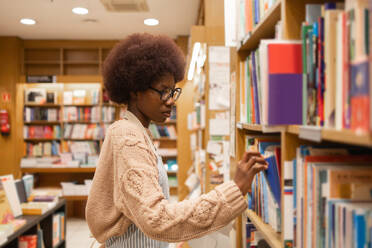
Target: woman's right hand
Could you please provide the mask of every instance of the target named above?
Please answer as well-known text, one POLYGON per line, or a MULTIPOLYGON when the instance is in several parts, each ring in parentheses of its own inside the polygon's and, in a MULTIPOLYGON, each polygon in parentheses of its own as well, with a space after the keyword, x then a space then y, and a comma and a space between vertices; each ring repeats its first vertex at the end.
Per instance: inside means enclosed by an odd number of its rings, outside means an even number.
POLYGON ((234 181, 241 191, 244 197, 249 191, 250 191, 254 177, 257 173, 268 168, 268 164, 259 152, 255 152, 249 151, 244 153, 242 160, 238 161, 237 169, 235 174, 234 181))

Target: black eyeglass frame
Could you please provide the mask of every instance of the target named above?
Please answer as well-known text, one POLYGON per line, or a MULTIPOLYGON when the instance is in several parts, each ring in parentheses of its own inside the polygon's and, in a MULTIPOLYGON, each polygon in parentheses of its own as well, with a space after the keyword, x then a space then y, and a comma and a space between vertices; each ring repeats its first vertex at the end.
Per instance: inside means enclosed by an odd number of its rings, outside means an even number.
POLYGON ((178 91, 179 94, 178 95, 176 99, 173 99, 173 101, 177 101, 182 92, 182 88, 179 88, 171 89, 171 92, 170 93, 165 100, 162 99, 164 94, 166 94, 165 90, 161 91, 150 86, 149 89, 153 90, 159 94, 160 96, 160 100, 164 101, 165 102, 169 100, 171 98, 173 98, 174 94, 174 93, 178 91))

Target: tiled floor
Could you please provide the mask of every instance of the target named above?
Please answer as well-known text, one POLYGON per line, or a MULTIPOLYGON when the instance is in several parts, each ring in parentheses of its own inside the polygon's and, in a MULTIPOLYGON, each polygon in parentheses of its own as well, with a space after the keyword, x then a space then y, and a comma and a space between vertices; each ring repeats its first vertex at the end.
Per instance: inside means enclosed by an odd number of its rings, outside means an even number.
MULTIPOLYGON (((67 248, 89 248, 94 241, 94 238, 90 238, 90 232, 88 227, 84 219, 70 218, 67 221, 67 237, 66 242, 67 248)), ((93 247, 99 247, 99 243, 98 245, 97 241, 93 247)))

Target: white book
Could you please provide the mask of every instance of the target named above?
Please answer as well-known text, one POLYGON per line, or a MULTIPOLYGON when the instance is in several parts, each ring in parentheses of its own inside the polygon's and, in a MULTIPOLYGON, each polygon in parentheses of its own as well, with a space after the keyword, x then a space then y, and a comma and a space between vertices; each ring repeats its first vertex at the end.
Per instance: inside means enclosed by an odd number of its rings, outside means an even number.
POLYGON ((341 13, 341 10, 326 10, 324 20, 325 36, 324 51, 325 73, 327 82, 326 87, 324 93, 324 126, 327 128, 335 128, 335 116, 336 94, 336 87, 335 89, 336 81, 336 54, 337 52, 335 44, 337 43, 336 25, 339 13, 341 13))
POLYGON ((285 161, 284 164, 284 192, 283 209, 284 211, 282 220, 284 229, 283 232, 284 238, 284 242, 291 241, 293 242, 294 238, 293 221, 293 187, 293 162, 291 161, 285 161))
POLYGON ((63 103, 66 104, 72 104, 73 102, 73 95, 72 91, 67 91, 63 92, 63 103))
POLYGON ((336 93, 335 119, 335 127, 337 130, 341 130, 343 126, 343 74, 344 76, 343 69, 343 60, 344 62, 343 46, 346 45, 342 42, 343 40, 344 33, 343 32, 343 19, 344 13, 342 12, 338 14, 338 15, 336 31, 337 33, 337 40, 340 41, 336 43, 336 50, 337 48, 336 57, 336 81, 335 85, 336 93))
POLYGON ((5 191, 13 213, 14 217, 18 217, 18 216, 22 215, 22 211, 18 194, 16 189, 13 175, 9 174, 10 175, 1 176, 0 178, 5 191))

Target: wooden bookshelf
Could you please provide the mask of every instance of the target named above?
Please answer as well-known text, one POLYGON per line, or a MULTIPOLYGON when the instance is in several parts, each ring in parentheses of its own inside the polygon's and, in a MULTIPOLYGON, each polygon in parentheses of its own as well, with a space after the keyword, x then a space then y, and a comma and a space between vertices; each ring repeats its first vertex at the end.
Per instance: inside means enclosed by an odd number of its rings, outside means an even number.
POLYGON ((61 197, 69 201, 86 201, 88 199, 88 195, 64 195, 61 197))
POLYGON ((27 103, 29 104, 24 104, 25 107, 38 107, 45 108, 43 107, 48 108, 58 108, 62 106, 58 104, 33 104, 27 103))
POLYGON ((58 141, 62 139, 60 138, 27 138, 25 139, 24 140, 24 141, 29 142, 38 142, 53 141, 58 141))
POLYGON ((167 137, 162 137, 153 139, 155 141, 166 141, 175 142, 178 140, 176 139, 169 138, 167 137))
POLYGON ((65 167, 58 168, 52 167, 54 168, 48 167, 37 167, 35 168, 21 168, 22 173, 94 173, 96 169, 95 167, 77 167, 79 168, 65 167))
POLYGON ((25 125, 59 125, 62 123, 58 121, 46 121, 40 120, 42 121, 34 121, 28 122, 24 122, 25 125))
POLYGON ((254 28, 252 32, 245 37, 241 42, 240 47, 238 44, 238 51, 239 53, 252 51, 253 49, 257 48, 261 39, 268 38, 273 38, 275 31, 275 25, 281 18, 281 12, 282 0, 278 0, 264 16, 259 24, 254 28))
MULTIPOLYGON (((43 236, 46 247, 52 247, 53 231, 53 217, 52 219, 53 214, 59 212, 64 212, 66 215, 66 201, 62 199, 54 207, 50 209, 42 215, 23 215, 17 218, 26 220, 26 224, 22 226, 17 230, 13 232, 10 236, 8 236, 7 240, 4 244, 0 245, 1 248, 10 247, 18 247, 18 238, 25 234, 36 234, 37 230, 37 225, 39 225, 43 231, 43 236)), ((58 245, 53 247, 66 247, 63 239, 58 245)), ((65 220, 64 228, 65 230, 65 239, 66 237, 67 230, 66 227, 66 218, 65 220)))
MULTIPOLYGON (((329 141, 341 143, 350 144, 361 146, 372 147, 372 134, 359 134, 352 130, 348 129, 341 130, 329 129, 319 128, 320 136, 321 136, 321 140, 329 141)), ((296 125, 292 125, 287 127, 287 132, 293 134, 300 135, 301 129, 302 128, 306 129, 306 127, 304 127, 296 125)), ((316 132, 318 131, 313 131, 316 132)))
POLYGON ((261 218, 260 217, 256 215, 256 213, 251 210, 246 210, 246 214, 257 229, 261 232, 265 239, 272 248, 281 248, 282 246, 281 238, 281 234, 274 231, 271 226, 263 222, 261 218))
POLYGON ((177 176, 177 171, 167 171, 168 176, 177 176))
MULTIPOLYGON (((236 152, 235 157, 231 159, 232 163, 231 167, 230 176, 233 172, 233 165, 237 163, 241 158, 245 150, 245 134, 260 136, 268 132, 268 129, 276 130, 281 142, 281 164, 283 165, 285 161, 292 161, 296 156, 296 148, 302 145, 327 145, 331 142, 337 143, 346 147, 353 147, 358 146, 362 150, 365 148, 372 148, 372 133, 362 134, 357 133, 352 130, 342 130, 328 129, 320 127, 310 127, 295 125, 290 125, 279 127, 266 127, 259 125, 243 123, 237 123, 236 128, 236 152)), ((239 121, 241 96, 240 95, 240 62, 245 61, 246 57, 254 50, 258 48, 261 39, 274 38, 275 34, 275 27, 277 22, 281 20, 282 34, 283 40, 301 40, 301 27, 302 23, 305 19, 305 5, 311 3, 324 3, 324 1, 296 0, 297 1, 285 0, 278 0, 266 13, 261 19, 260 23, 254 28, 252 32, 243 39, 238 46, 235 58, 231 56, 234 60, 234 65, 231 66, 230 71, 236 73, 236 113, 236 121, 239 121)), ((255 226, 262 234, 271 247, 284 247, 283 233, 276 233, 270 225, 264 223, 261 218, 254 212, 250 210, 245 212, 255 226)), ((243 244, 238 244, 242 239, 242 231, 237 230, 237 247, 241 248, 243 244)), ((281 210, 281 220, 285 218, 282 203, 281 210)), ((335 0, 330 2, 344 2, 335 0)), ((281 185, 284 183, 282 178, 281 185)), ((281 229, 283 231, 283 223, 281 229)))
POLYGON ((261 132, 262 131, 262 127, 261 125, 253 124, 241 123, 237 123, 237 128, 240 129, 250 131, 257 131, 261 132))

